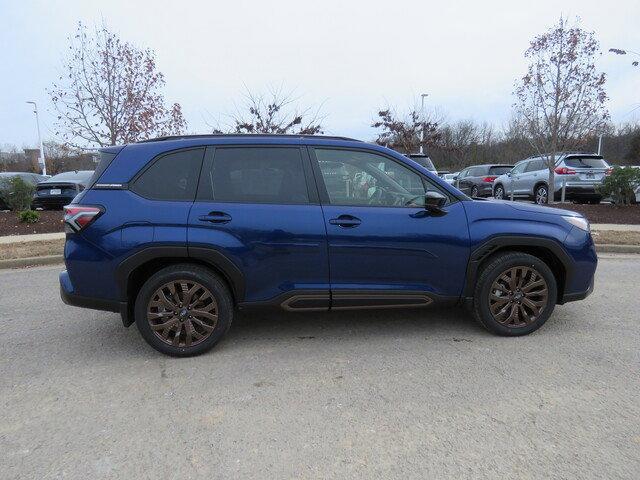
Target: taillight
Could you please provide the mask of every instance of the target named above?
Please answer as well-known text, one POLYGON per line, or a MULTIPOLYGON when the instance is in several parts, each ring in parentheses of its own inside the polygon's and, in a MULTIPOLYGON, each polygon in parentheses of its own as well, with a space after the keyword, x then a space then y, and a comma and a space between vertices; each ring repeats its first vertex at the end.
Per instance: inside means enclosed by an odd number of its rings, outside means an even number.
POLYGON ((497 177, 498 176, 488 176, 483 178, 483 182, 490 183, 494 181, 497 177))
POLYGON ((78 232, 85 228, 98 218, 104 211, 101 207, 91 206, 84 206, 68 205, 63 207, 64 209, 64 216, 65 228, 69 227, 72 232, 78 232))
POLYGON ((554 171, 555 171, 555 173, 560 175, 575 174, 576 172, 575 170, 567 168, 568 167, 556 167, 554 171))

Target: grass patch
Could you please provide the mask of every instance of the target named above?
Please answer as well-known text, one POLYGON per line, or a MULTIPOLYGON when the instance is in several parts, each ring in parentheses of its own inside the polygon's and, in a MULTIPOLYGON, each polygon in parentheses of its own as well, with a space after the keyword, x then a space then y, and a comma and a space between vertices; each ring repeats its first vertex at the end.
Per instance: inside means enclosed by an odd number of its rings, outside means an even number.
POLYGON ((44 241, 4 244, 0 245, 0 260, 45 256, 56 255, 61 255, 63 252, 65 239, 58 239, 56 240, 48 240, 44 241))

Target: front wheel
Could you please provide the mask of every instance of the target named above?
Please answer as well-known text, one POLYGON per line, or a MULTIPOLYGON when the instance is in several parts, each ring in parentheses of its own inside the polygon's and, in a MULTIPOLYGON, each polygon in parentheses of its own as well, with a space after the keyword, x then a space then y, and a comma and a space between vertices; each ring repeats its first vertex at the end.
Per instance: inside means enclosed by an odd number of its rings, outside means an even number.
POLYGON ((542 326, 553 312, 557 298, 557 284, 554 276, 547 264, 535 256, 518 252, 512 252, 495 255, 482 270, 476 285, 473 302, 473 311, 475 319, 489 331, 502 336, 517 336, 529 334, 542 326))
POLYGON ((231 325, 233 314, 233 303, 226 285, 211 271, 198 265, 186 264, 179 264, 162 269, 150 277, 144 284, 138 293, 135 305, 135 322, 143 338, 156 350, 171 356, 194 356, 208 351, 221 339, 231 325))
POLYGON ((478 197, 479 193, 478 188, 477 186, 473 186, 471 192, 471 197, 474 198, 478 197))
POLYGON ((503 185, 499 185, 495 187, 494 194, 494 198, 500 200, 504 199, 505 193, 504 188, 501 186, 503 185))

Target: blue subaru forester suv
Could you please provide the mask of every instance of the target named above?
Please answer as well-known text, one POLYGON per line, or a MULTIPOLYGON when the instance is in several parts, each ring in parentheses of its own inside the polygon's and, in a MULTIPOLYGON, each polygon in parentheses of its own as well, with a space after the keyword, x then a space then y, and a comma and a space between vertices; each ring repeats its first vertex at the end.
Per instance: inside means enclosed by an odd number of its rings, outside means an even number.
POLYGON ((144 339, 154 348, 169 355, 186 356, 205 352, 218 342, 231 325, 235 310, 269 306, 299 312, 363 308, 420 307, 431 305, 466 305, 482 325, 495 334, 513 336, 530 333, 544 324, 556 305, 585 298, 592 291, 597 259, 587 220, 579 215, 558 209, 500 201, 472 200, 412 160, 390 149, 342 137, 245 135, 210 135, 163 138, 101 150, 101 161, 89 186, 65 208, 66 243, 65 254, 66 270, 60 274, 61 297, 66 304, 120 313, 125 327, 135 322, 144 339))

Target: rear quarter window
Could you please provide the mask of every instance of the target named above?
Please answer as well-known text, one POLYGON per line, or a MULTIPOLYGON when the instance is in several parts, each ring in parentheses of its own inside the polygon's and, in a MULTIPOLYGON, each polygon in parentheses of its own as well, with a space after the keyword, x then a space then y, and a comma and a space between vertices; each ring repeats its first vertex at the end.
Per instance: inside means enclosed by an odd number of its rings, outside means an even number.
POLYGON ((99 161, 97 166, 89 180, 87 184, 93 186, 97 182, 100 177, 112 162, 117 154, 109 152, 99 152, 99 161))
POLYGON ((131 190, 139 195, 148 199, 174 201, 190 201, 194 200, 205 148, 198 148, 167 153, 155 159, 133 182, 131 190))

